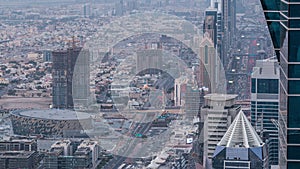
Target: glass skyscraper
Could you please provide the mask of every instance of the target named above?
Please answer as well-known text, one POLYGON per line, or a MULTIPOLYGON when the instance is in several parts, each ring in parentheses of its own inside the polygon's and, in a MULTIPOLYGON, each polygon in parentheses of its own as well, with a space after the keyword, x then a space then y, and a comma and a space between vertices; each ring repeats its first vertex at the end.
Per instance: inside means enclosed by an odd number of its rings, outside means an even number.
POLYGON ((278 122, 279 130, 279 162, 280 168, 296 169, 300 169, 300 105, 300 83, 300 0, 261 0, 262 7, 263 7, 270 33, 278 59, 280 62, 280 110, 278 122))
POLYGON ((278 127, 274 124, 274 120, 278 121, 279 99, 279 70, 278 61, 271 59, 264 60, 257 60, 256 65, 253 69, 253 72, 251 76, 251 121, 252 125, 255 129, 260 135, 264 142, 267 144, 269 156, 269 161, 270 165, 278 165, 278 127))

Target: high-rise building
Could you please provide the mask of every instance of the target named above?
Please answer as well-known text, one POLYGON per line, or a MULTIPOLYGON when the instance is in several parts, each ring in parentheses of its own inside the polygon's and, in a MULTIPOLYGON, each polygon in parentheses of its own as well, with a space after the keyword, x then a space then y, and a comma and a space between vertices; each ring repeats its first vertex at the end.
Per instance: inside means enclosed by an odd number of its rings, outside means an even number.
POLYGON ((90 55, 89 51, 85 50, 81 50, 81 51, 78 57, 77 56, 76 64, 74 68, 74 70, 72 82, 72 93, 74 108, 77 109, 86 109, 89 104, 90 88, 89 90, 90 78, 90 55))
POLYGON ((255 131, 248 120, 243 111, 240 111, 224 135, 221 140, 217 145, 212 159, 212 165, 214 169, 227 169, 231 168, 248 169, 268 169, 268 154, 266 148, 266 146, 255 131))
POLYGON ((74 108, 74 100, 72 99, 77 99, 81 102, 87 102, 87 98, 89 97, 89 56, 88 52, 82 50, 82 48, 76 47, 72 47, 65 50, 57 50, 52 52, 53 61, 52 72, 53 83, 52 86, 52 96, 53 108, 74 108), (76 92, 73 96, 73 89, 76 92), (74 83, 73 82, 73 78, 75 78, 74 83))
POLYGON ((50 50, 44 50, 43 53, 43 61, 46 62, 52 62, 52 51, 50 50))
POLYGON ((177 106, 181 106, 183 105, 183 101, 186 91, 186 89, 188 81, 186 77, 182 77, 175 79, 174 90, 174 105, 177 106))
POLYGON ((205 18, 203 28, 203 34, 208 33, 214 44, 214 47, 216 47, 217 43, 217 14, 218 12, 216 8, 207 8, 205 12, 205 18))
POLYGON ((300 102, 300 79, 300 55, 299 51, 300 43, 299 39, 300 37, 300 27, 299 22, 300 12, 299 8, 300 4, 300 0, 292 0, 288 1, 284 0, 276 0, 272 1, 266 0, 261 0, 261 2, 265 15, 270 33, 277 56, 280 63, 280 111, 278 121, 276 121, 279 128, 279 168, 297 169, 300 168, 300 112, 299 114, 300 108, 298 105, 300 102))
POLYGON ((273 124, 273 120, 278 120, 279 102, 279 66, 277 60, 272 60, 269 59, 265 60, 256 60, 256 67, 253 68, 253 72, 251 76, 251 122, 257 133, 258 132, 263 140, 267 144, 269 155, 269 161, 270 165, 278 165, 278 130, 277 126, 273 124))
POLYGON ((184 95, 185 100, 184 107, 185 115, 186 119, 192 123, 194 118, 197 117, 200 111, 201 106, 200 103, 200 89, 196 87, 191 84, 187 84, 186 88, 185 97, 184 95))
POLYGON ((235 99, 237 95, 212 94, 207 94, 209 95, 204 96, 205 100, 205 104, 201 109, 201 116, 200 120, 203 124, 203 130, 202 128, 203 134, 202 138, 204 143, 203 162, 204 166, 211 166, 211 160, 214 154, 215 149, 217 145, 220 141, 226 132, 228 128, 238 113, 240 111, 241 107, 235 104, 235 99))
POLYGON ((222 24, 223 26, 222 13, 222 1, 220 0, 211 0, 209 8, 206 9, 205 14, 205 19, 203 27, 203 35, 206 31, 207 32, 211 35, 210 36, 214 43, 214 47, 216 48, 216 52, 222 61, 222 55, 223 51, 221 50, 222 48, 223 29, 222 24))
POLYGON ((84 4, 83 7, 83 16, 86 17, 90 17, 91 15, 91 8, 90 4, 84 4))
POLYGON ((230 51, 234 41, 233 42, 234 38, 236 26, 236 8, 235 3, 236 5, 236 0, 222 0, 222 30, 223 34, 222 41, 222 53, 221 60, 223 61, 223 65, 227 65, 227 63, 229 60, 230 51))
POLYGON ((124 13, 125 15, 125 11, 124 4, 123 0, 121 0, 115 4, 115 8, 114 15, 117 16, 123 16, 124 13))
POLYGON ((207 31, 204 35, 204 37, 200 44, 200 62, 201 60, 200 67, 200 87, 204 86, 208 88, 211 92, 215 92, 218 82, 219 69, 220 63, 218 62, 219 60, 217 54, 216 56, 216 51, 214 47, 214 44, 208 32, 207 31))

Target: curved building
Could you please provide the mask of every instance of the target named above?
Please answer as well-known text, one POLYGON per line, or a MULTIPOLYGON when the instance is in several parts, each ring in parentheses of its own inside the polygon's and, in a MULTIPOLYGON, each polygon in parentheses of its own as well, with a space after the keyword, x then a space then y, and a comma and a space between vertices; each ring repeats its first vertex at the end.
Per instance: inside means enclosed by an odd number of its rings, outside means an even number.
POLYGON ((85 129, 92 129, 92 120, 89 114, 67 110, 49 109, 47 110, 19 110, 11 112, 11 116, 10 116, 12 123, 14 134, 21 135, 31 135, 42 134, 46 136, 50 136, 73 137, 80 134, 85 129))

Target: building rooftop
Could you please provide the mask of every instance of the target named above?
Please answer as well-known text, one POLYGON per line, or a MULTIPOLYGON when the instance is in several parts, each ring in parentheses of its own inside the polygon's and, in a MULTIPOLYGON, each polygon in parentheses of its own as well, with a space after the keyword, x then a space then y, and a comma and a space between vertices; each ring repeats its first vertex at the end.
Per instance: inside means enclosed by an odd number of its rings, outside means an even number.
POLYGON ((208 94, 204 96, 205 99, 210 100, 219 101, 223 101, 235 99, 238 95, 221 94, 212 93, 214 94, 208 94))
POLYGON ((90 118, 90 115, 86 113, 78 112, 70 110, 51 109, 46 109, 48 110, 32 110, 16 111, 12 112, 12 114, 21 116, 26 117, 36 118, 40 119, 57 120, 75 120, 86 119, 90 118))
POLYGON ((33 154, 36 152, 30 151, 3 151, 5 152, 0 152, 0 158, 28 158, 33 154))
POLYGON ((247 118, 244 114, 243 111, 240 111, 230 126, 225 134, 221 140, 218 144, 218 146, 235 147, 242 147, 246 148, 255 147, 260 147, 264 145, 264 144, 254 129, 251 125, 247 118))

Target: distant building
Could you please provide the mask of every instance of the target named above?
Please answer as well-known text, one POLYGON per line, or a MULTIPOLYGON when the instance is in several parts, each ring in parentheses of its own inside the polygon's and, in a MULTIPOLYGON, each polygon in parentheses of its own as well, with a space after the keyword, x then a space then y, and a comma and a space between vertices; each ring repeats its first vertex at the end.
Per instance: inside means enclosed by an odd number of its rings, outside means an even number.
POLYGON ((278 165, 279 144, 278 137, 278 128, 274 125, 272 120, 278 121, 279 103, 279 66, 277 61, 268 59, 266 60, 256 60, 256 67, 254 67, 253 72, 251 76, 251 124, 259 134, 263 140, 268 146, 269 154, 269 161, 271 165, 278 165))
POLYGON ((3 151, 5 152, 0 152, 0 168, 3 169, 15 169, 20 168, 25 169, 34 169, 37 167, 38 161, 36 161, 37 153, 38 152, 32 151, 3 151))
POLYGON ((52 94, 53 108, 74 108, 74 104, 73 99, 78 99, 81 102, 87 102, 87 98, 89 97, 89 83, 86 82, 89 80, 89 53, 86 51, 82 51, 82 48, 71 47, 66 50, 61 50, 53 51, 52 54, 53 63, 52 70, 53 85, 52 94), (73 96, 73 91, 78 92, 75 98, 73 96), (76 79, 74 80, 75 84, 73 84, 73 74, 76 79), (77 63, 77 59, 79 60, 77 63))
POLYGON ((238 113, 240 111, 241 107, 235 104, 235 100, 237 95, 212 94, 207 94, 209 95, 204 96, 205 100, 205 104, 201 109, 201 116, 200 120, 203 125, 203 135, 201 139, 203 139, 204 146, 203 157, 203 162, 204 166, 211 166, 211 160, 213 156, 217 144, 222 138, 235 117, 238 113))
POLYGON ((214 48, 214 44, 208 32, 206 32, 202 41, 200 44, 200 83, 201 87, 208 87, 211 92, 215 92, 216 87, 218 82, 220 65, 218 56, 216 54, 216 49, 214 48))
POLYGON ((175 79, 174 90, 174 102, 175 106, 181 106, 183 105, 183 101, 186 91, 187 83, 187 79, 183 77, 182 77, 175 79))
POLYGON ((90 4, 84 4, 83 7, 83 16, 86 17, 86 18, 91 16, 91 8, 90 4))
POLYGON ((214 47, 216 47, 218 39, 217 38, 217 9, 215 8, 207 8, 205 12, 205 18, 203 28, 203 34, 208 33, 209 35, 209 36, 214 44, 214 47))
POLYGON ((127 3, 127 10, 132 11, 132 10, 136 10, 138 7, 138 2, 134 0, 129 0, 127 3))
POLYGON ((125 9, 123 0, 121 0, 115 4, 115 8, 114 15, 117 16, 123 16, 125 13, 126 12, 125 9))
POLYGON ((188 84, 187 83, 186 90, 184 98, 185 101, 184 106, 185 115, 186 119, 192 123, 194 118, 196 118, 197 117, 199 113, 201 108, 200 93, 201 92, 199 88, 192 86, 194 85, 188 84))
POLYGON ((136 60, 136 72, 139 73, 144 74, 148 73, 149 74, 153 74, 157 73, 162 70, 163 62, 163 51, 160 49, 145 49, 137 51, 136 60))
POLYGON ((221 60, 223 61, 223 65, 227 65, 228 61, 229 63, 229 58, 232 45, 233 46, 235 37, 236 27, 236 0, 222 0, 222 32, 223 34, 222 39, 222 43, 221 48, 222 52, 221 60))
POLYGON ((217 145, 212 158, 212 167, 215 169, 227 169, 231 168, 250 169, 268 169, 268 156, 266 146, 255 131, 251 125, 247 118, 242 111, 240 111, 224 135, 221 140, 217 145))
POLYGON ((50 50, 44 50, 43 53, 43 61, 46 62, 52 62, 52 51, 50 50))

